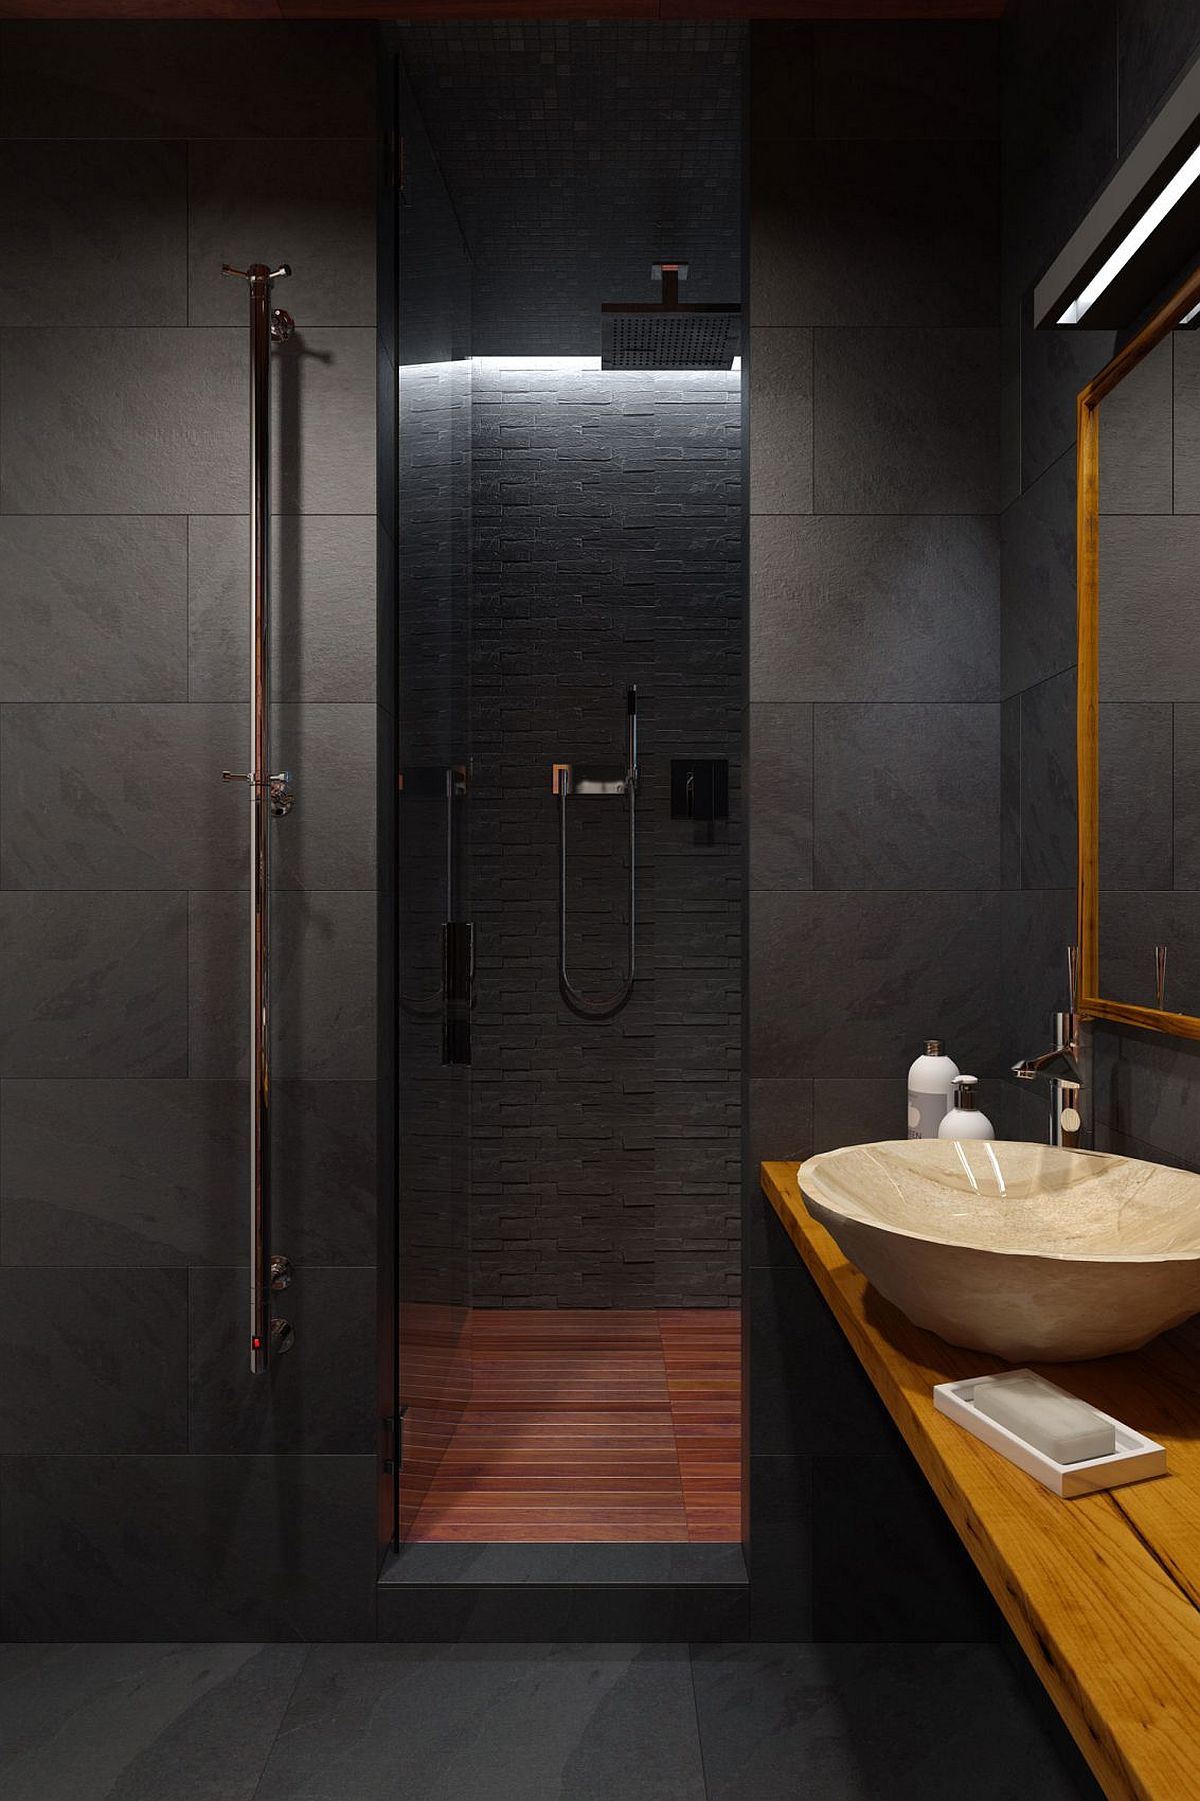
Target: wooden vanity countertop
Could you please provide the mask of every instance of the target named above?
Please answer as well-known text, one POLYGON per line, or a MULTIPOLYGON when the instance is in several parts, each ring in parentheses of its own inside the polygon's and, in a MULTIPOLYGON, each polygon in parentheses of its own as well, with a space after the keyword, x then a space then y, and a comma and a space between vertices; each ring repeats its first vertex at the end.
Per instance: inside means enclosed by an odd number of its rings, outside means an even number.
POLYGON ((1007 1368, 1000 1359, 950 1345, 912 1323, 874 1292, 805 1207, 797 1183, 797 1161, 763 1163, 763 1190, 1098 1779, 1111 1801, 1200 1801, 1200 1318, 1164 1335, 1136 1353, 1082 1363, 1034 1365, 1050 1379, 1166 1446, 1169 1474, 1072 1501, 1059 1498, 933 1408, 933 1385, 1007 1368))

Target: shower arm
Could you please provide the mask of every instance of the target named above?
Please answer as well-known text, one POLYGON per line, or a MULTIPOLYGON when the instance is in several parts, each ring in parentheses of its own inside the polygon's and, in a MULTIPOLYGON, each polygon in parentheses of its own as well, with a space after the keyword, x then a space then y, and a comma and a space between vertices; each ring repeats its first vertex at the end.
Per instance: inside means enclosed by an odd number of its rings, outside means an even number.
POLYGON ((635 685, 626 692, 626 770, 621 786, 628 808, 628 860, 629 874, 626 973, 620 987, 611 995, 597 999, 586 998, 572 983, 568 969, 567 946, 568 924, 567 875, 567 806, 572 784, 570 764, 553 765, 553 781, 559 804, 559 975, 560 991, 568 1006, 581 1017, 599 1020, 613 1017, 625 1007, 633 992, 636 970, 636 801, 638 775, 637 690, 635 685))
POLYGON ((290 1286, 293 1271, 289 1258, 272 1254, 271 1224, 270 1065, 270 985, 271 818, 290 814, 295 799, 289 772, 271 773, 269 738, 270 668, 269 660, 270 400, 270 343, 290 338, 295 323, 283 309, 271 310, 271 283, 290 274, 290 268, 254 263, 243 271, 224 264, 222 274, 242 278, 248 283, 250 371, 249 395, 250 473, 249 647, 251 671, 249 713, 249 771, 223 773, 223 780, 249 784, 250 1026, 250 1157, 249 1161, 250 1257, 249 1362, 251 1374, 265 1374, 272 1357, 290 1349, 295 1336, 289 1321, 273 1316, 273 1294, 290 1286))

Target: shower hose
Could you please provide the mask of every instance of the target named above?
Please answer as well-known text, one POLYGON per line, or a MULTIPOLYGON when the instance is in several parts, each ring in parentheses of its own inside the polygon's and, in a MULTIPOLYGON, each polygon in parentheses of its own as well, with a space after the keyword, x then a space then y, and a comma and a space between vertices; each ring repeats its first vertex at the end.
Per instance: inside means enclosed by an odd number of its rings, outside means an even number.
POLYGON ((560 990, 567 1005, 579 1016, 595 1020, 611 1018, 622 1010, 632 995, 635 977, 636 899, 636 818, 637 756, 636 687, 627 692, 627 756, 623 792, 627 809, 628 831, 628 894, 626 972, 619 988, 607 996, 592 998, 584 995, 574 985, 568 972, 567 817, 569 780, 559 785, 559 968, 560 990))

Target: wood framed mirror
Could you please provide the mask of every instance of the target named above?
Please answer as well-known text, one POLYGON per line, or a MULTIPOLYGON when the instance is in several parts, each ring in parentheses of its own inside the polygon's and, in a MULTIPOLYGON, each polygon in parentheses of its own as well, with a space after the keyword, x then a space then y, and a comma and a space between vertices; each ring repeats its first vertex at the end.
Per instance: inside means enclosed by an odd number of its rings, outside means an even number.
POLYGON ((1200 268, 1077 396, 1077 701, 1079 1009, 1084 1016, 1200 1039, 1200 331, 1200 268))

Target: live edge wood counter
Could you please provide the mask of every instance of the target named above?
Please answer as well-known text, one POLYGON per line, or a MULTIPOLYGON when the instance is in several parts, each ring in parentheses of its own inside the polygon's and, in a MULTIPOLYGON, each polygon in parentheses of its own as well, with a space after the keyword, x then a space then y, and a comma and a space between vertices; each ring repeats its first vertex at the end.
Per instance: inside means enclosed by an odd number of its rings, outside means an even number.
POLYGON ((762 1188, 1111 1801, 1200 1801, 1200 1326, 1194 1321, 1133 1354, 1086 1363, 1037 1366, 1052 1380, 1166 1444, 1169 1475, 1069 1502, 1058 1498, 934 1410, 933 1385, 1006 1367, 999 1360, 950 1345, 915 1326, 875 1294, 804 1207, 794 1161, 762 1164, 762 1188))

